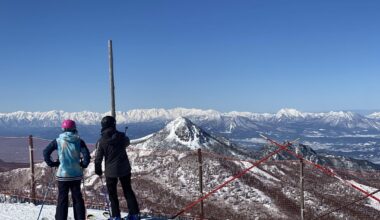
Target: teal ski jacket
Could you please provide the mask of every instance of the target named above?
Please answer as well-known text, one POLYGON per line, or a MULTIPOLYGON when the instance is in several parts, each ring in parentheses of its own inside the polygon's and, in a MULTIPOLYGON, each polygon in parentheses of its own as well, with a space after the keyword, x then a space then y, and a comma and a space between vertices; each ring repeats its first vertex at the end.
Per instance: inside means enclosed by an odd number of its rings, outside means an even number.
POLYGON ((79 180, 83 178, 83 168, 86 168, 90 162, 91 157, 88 149, 85 143, 76 133, 70 132, 63 132, 45 148, 44 153, 44 159, 48 166, 54 167, 57 166, 58 168, 56 173, 56 177, 58 181, 68 181, 79 180), (59 161, 53 162, 51 159, 51 155, 54 150, 57 150, 58 158, 59 161), (84 157, 81 161, 81 154, 84 157))

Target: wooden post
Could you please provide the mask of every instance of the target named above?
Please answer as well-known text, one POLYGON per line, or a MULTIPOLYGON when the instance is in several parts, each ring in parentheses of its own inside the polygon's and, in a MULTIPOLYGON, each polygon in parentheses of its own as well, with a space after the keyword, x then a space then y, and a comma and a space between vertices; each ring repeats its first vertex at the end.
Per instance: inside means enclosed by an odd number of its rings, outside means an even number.
POLYGON ((30 160, 31 178, 31 196, 30 194, 33 203, 35 204, 36 202, 35 186, 34 171, 34 154, 33 141, 33 137, 31 134, 29 137, 29 150, 30 160))
POLYGON ((110 79, 111 97, 111 115, 116 119, 115 101, 115 91, 114 82, 113 65, 113 53, 112 44, 112 40, 110 40, 108 41, 109 57, 109 69, 110 79))
MULTIPOLYGON (((203 197, 203 179, 202 162, 202 155, 200 147, 198 150, 198 156, 199 172, 199 178, 200 192, 200 196, 203 197)), ((201 211, 200 216, 201 220, 204 218, 204 212, 203 199, 200 204, 200 213, 201 211)))
POLYGON ((300 192, 301 190, 300 197, 300 202, 301 210, 299 211, 301 211, 300 215, 301 213, 301 220, 304 220, 304 163, 302 157, 300 160, 300 192))

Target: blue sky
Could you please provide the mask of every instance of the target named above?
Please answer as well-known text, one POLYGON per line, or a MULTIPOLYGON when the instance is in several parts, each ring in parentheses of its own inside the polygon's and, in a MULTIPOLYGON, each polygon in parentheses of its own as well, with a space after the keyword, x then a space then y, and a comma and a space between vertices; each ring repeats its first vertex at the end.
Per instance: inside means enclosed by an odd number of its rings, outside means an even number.
POLYGON ((209 109, 228 111, 274 112, 284 107, 292 107, 304 111, 320 111, 358 109, 380 109, 378 98, 380 91, 380 1, 322 0, 314 1, 296 0, 186 0, 92 1, 68 1, 36 0, 32 1, 2 0, 0 4, 0 95, 1 105, 0 112, 61 110, 70 111, 80 111, 84 110, 104 112, 109 110, 109 96, 107 40, 112 39, 114 46, 114 60, 117 110, 125 111, 137 108, 168 108, 179 107, 209 109))

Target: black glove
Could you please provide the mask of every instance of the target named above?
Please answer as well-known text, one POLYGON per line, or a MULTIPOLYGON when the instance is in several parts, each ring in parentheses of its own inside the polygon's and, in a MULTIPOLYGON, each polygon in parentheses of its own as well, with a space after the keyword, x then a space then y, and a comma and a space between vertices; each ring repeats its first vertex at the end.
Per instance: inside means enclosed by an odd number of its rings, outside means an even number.
POLYGON ((101 168, 95 168, 95 174, 96 174, 100 176, 102 176, 102 172, 103 173, 101 168))
POLYGON ((59 167, 60 163, 58 159, 57 161, 55 161, 49 164, 50 167, 59 167))
POLYGON ((82 160, 81 162, 80 160, 80 166, 85 169, 86 167, 87 169, 88 165, 84 165, 82 160))

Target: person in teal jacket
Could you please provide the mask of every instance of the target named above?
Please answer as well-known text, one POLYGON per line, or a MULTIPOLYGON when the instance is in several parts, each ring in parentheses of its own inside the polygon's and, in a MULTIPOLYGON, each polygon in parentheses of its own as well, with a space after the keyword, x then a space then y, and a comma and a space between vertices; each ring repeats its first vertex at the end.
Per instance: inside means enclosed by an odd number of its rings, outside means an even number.
POLYGON ((75 220, 86 220, 85 211, 85 206, 80 187, 83 176, 83 169, 87 167, 90 162, 90 153, 84 141, 79 137, 75 122, 71 120, 64 120, 61 127, 63 131, 58 138, 54 139, 43 151, 44 159, 47 165, 51 167, 57 167, 56 178, 58 182, 58 202, 55 216, 56 220, 66 220, 68 213, 68 203, 69 205, 68 196, 69 190, 71 191, 74 211, 74 216, 75 220), (52 161, 51 155, 54 150, 57 150, 58 157, 58 161, 52 161))

